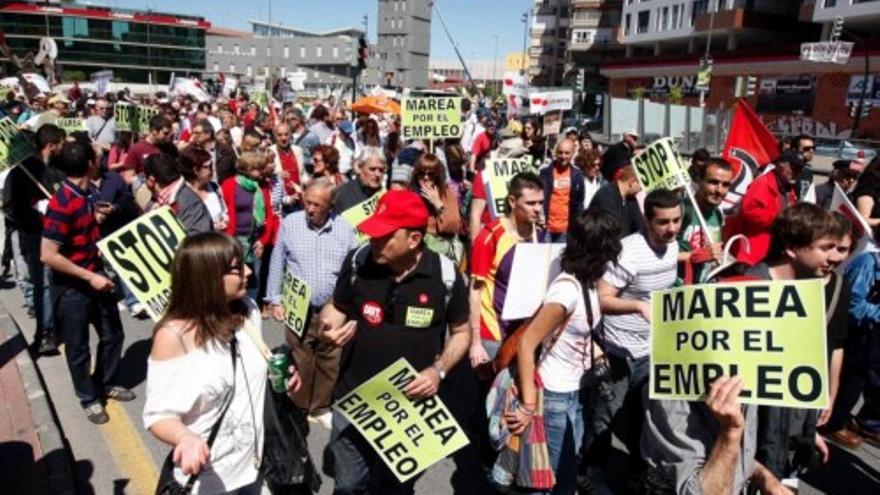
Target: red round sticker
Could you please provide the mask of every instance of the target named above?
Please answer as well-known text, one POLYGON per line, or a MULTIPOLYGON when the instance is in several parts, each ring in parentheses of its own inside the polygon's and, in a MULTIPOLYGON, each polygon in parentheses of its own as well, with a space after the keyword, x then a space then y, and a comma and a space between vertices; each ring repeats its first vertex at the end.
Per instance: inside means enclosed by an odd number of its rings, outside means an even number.
POLYGON ((421 293, 419 297, 419 303, 422 304, 427 304, 429 299, 427 294, 425 293, 421 293))
POLYGON ((380 325, 384 319, 384 311, 381 305, 375 301, 368 301, 362 304, 361 311, 362 315, 369 325, 374 326, 374 327, 380 325))

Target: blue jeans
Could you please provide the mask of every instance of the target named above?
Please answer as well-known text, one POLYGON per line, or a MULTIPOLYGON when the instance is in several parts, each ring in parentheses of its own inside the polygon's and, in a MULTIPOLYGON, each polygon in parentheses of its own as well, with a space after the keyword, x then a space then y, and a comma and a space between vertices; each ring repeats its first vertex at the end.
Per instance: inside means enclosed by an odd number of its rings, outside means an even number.
POLYGON ((53 289, 53 298, 56 310, 56 328, 65 343, 66 350, 65 355, 75 392, 83 407, 88 406, 102 398, 105 389, 115 384, 120 363, 124 336, 115 298, 112 292, 97 292, 86 286, 74 288, 55 285, 53 289), (94 327, 98 335, 97 356, 93 375, 91 371, 91 356, 89 343, 90 325, 94 327))
POLYGON ((364 495, 368 494, 397 495, 410 495, 414 493, 414 485, 420 475, 415 476, 403 484, 399 483, 375 451, 355 428, 339 413, 334 410, 330 439, 327 447, 333 459, 334 495, 364 495))
POLYGON ((35 339, 42 338, 44 332, 49 332, 53 328, 52 307, 50 300, 50 270, 44 266, 40 259, 42 237, 40 233, 35 234, 19 232, 19 237, 21 244, 21 249, 27 263, 29 279, 32 286, 32 298, 37 328, 35 339))
POLYGON ((544 412, 544 422, 551 465, 556 476, 556 484, 551 492, 545 492, 559 495, 575 493, 576 483, 577 454, 580 448, 584 428, 583 413, 583 392, 579 390, 568 392, 556 392, 544 390, 543 400, 544 412))

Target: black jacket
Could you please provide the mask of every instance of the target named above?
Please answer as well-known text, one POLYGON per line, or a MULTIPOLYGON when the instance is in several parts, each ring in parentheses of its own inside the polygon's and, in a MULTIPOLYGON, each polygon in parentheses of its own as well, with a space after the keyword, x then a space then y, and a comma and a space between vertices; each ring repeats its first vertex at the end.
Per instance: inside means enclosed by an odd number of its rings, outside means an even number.
POLYGON ((602 186, 594 196, 589 206, 591 208, 597 208, 611 213, 619 222, 621 228, 620 239, 641 230, 644 224, 643 216, 640 209, 637 201, 633 198, 626 199, 621 196, 618 186, 615 182, 611 182, 602 186))
MULTIPOLYGON (((583 205, 585 193, 583 172, 578 168, 570 165, 570 180, 569 225, 571 225, 576 217, 583 211, 583 205)), ((544 213, 546 219, 549 215, 550 200, 553 190, 553 167, 552 163, 539 171, 539 175, 544 185, 544 213)))

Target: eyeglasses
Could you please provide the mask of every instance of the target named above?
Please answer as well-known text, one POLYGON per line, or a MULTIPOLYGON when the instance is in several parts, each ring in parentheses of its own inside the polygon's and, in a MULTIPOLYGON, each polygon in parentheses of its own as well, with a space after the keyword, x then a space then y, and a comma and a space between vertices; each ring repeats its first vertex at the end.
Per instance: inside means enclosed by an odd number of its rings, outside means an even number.
POLYGON ((802 152, 814 151, 816 147, 812 146, 805 146, 801 148, 802 152))

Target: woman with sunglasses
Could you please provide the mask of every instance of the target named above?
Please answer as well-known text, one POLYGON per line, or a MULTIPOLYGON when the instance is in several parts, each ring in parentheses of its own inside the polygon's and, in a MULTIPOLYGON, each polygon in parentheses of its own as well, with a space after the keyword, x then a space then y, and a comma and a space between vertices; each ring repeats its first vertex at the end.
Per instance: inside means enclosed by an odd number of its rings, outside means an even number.
MULTIPOLYGON (((267 362, 248 330, 259 337, 261 322, 255 303, 245 296, 250 269, 243 263, 244 255, 240 244, 228 235, 212 232, 189 236, 178 249, 171 267, 171 292, 165 315, 156 325, 147 369, 147 393, 143 413, 144 425, 156 438, 172 447, 170 470, 175 481, 184 486, 192 475, 198 476, 191 493, 206 494, 232 493, 242 495, 261 494, 262 485, 257 466, 263 454, 264 410, 265 387, 267 382, 267 362), (218 433, 211 446, 207 440, 216 423, 218 433)), ((290 395, 299 388, 300 378, 291 366, 287 389, 290 395)))
POLYGON ((456 193, 447 185, 445 168, 437 156, 430 153, 424 153, 415 162, 410 186, 412 190, 420 194, 430 213, 425 240, 426 245, 433 250, 450 258, 456 263, 460 262, 463 251, 462 245, 457 236, 461 227, 461 219, 456 193))
POLYGON ((380 131, 378 122, 375 119, 367 118, 358 133, 358 145, 361 146, 382 147, 382 140, 380 136, 380 131))
POLYGON ((327 177, 336 186, 341 185, 345 180, 344 176, 340 173, 338 166, 340 156, 338 151, 335 147, 328 145, 317 145, 312 149, 313 172, 313 177, 327 177))
POLYGON ((227 210, 219 186, 212 180, 213 170, 211 155, 205 150, 190 146, 183 151, 178 159, 181 172, 188 186, 196 192, 205 204, 213 222, 214 230, 223 231, 227 228, 228 221, 227 210))

